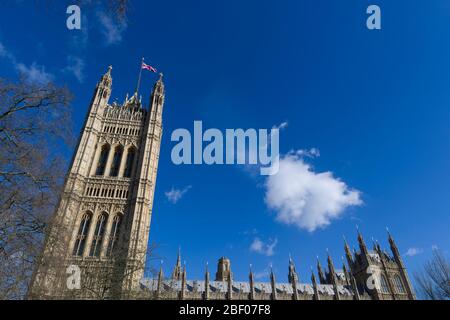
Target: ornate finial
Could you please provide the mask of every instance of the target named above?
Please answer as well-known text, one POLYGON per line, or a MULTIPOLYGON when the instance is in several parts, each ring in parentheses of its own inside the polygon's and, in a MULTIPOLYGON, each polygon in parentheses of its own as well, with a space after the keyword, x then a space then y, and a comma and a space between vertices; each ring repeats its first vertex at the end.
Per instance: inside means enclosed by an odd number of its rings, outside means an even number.
POLYGON ((108 72, 111 72, 113 68, 112 65, 109 65, 108 70, 108 72))
POLYGON ((163 80, 163 77, 164 75, 161 71, 159 74, 160 79, 159 77, 159 80, 163 80))

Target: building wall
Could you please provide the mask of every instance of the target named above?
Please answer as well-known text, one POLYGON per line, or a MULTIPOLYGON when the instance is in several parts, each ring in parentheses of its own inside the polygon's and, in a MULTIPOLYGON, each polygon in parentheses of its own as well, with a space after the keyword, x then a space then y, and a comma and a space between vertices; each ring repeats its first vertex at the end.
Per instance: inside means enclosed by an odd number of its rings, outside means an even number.
POLYGON ((125 297, 126 292, 139 289, 139 282, 143 275, 151 217, 162 130, 162 113, 164 101, 164 85, 161 77, 155 84, 151 97, 149 110, 144 109, 137 93, 130 98, 126 98, 123 104, 109 104, 112 84, 111 67, 102 77, 96 87, 76 150, 65 183, 63 191, 48 234, 41 259, 33 277, 28 297, 44 299, 72 297, 89 298, 125 297), (81 290, 68 290, 66 273, 68 265, 75 265, 81 268, 81 290), (89 228, 81 231, 86 215, 90 216, 89 228), (120 227, 114 235, 116 218, 120 223, 120 227), (105 223, 100 225, 101 215, 106 215, 105 223))

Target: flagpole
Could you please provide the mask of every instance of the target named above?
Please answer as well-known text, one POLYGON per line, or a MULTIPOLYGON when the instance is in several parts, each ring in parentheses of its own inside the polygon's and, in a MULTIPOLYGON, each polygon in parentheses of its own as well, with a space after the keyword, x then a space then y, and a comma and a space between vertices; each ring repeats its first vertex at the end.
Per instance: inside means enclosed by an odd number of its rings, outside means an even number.
POLYGON ((142 66, 144 62, 144 58, 143 57, 140 65, 140 69, 139 73, 138 80, 135 93, 137 98, 138 95, 138 93, 140 86, 141 78, 142 70, 142 66))

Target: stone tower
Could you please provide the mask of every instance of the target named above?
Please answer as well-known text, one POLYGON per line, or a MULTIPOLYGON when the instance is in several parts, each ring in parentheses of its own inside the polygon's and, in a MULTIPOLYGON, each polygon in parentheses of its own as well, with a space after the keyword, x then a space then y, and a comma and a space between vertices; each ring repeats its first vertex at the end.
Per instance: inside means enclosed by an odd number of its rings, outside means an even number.
POLYGON ((33 277, 28 297, 34 299, 71 298, 120 298, 129 297, 138 291, 139 281, 143 277, 154 195, 162 132, 162 114, 165 94, 162 73, 153 88, 148 109, 143 106, 137 90, 131 98, 127 96, 123 104, 109 103, 112 87, 112 67, 109 67, 96 86, 74 156, 66 178, 64 188, 46 239, 45 246, 38 266, 33 277))
POLYGON ((229 259, 225 257, 221 257, 218 261, 218 265, 216 274, 215 281, 228 281, 232 279, 231 264, 229 259))
POLYGON ((350 274, 356 279, 357 289, 359 292, 368 294, 377 300, 415 300, 416 297, 401 256, 391 235, 388 233, 388 238, 391 249, 392 256, 382 249, 378 242, 374 242, 373 250, 369 250, 363 238, 362 234, 358 231, 358 242, 360 251, 352 254, 346 241, 344 247, 349 268, 350 274))

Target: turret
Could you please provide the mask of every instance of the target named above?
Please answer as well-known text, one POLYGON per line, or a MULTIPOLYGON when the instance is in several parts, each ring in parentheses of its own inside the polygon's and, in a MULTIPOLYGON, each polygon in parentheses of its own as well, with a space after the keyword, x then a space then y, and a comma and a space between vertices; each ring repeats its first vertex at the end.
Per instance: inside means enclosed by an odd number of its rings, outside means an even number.
POLYGON ((333 262, 329 253, 327 258, 328 262, 328 267, 330 279, 333 286, 334 291, 336 300, 340 300, 340 295, 339 295, 337 279, 333 262))
POLYGON ((401 257, 401 255, 395 242, 389 231, 387 231, 388 235, 388 239, 392 253, 394 257, 394 258, 397 262, 403 269, 404 266, 403 261, 401 257))
POLYGON ((228 300, 232 300, 233 298, 233 287, 232 285, 233 283, 231 271, 228 277, 228 283, 227 281, 228 287, 228 294, 227 296, 228 300))
POLYGON ((289 257, 288 277, 288 279, 289 283, 294 284, 292 283, 297 283, 299 280, 296 270, 295 265, 291 257, 289 257))
POLYGON ((275 277, 272 266, 270 266, 270 278, 272 291, 271 298, 273 300, 277 300, 276 280, 275 277))
POLYGON ((98 112, 102 109, 105 108, 109 100, 111 94, 112 84, 112 78, 111 74, 112 70, 112 66, 109 66, 107 71, 100 79, 96 86, 91 102, 91 112, 98 112))
POLYGON ((186 289, 186 263, 184 263, 184 267, 182 273, 181 279, 182 283, 181 283, 180 300, 181 300, 185 299, 186 289))
POLYGON ((157 114, 162 114, 162 110, 164 103, 165 94, 165 90, 163 80, 163 75, 161 72, 159 78, 155 84, 152 91, 150 105, 151 110, 149 111, 154 111, 156 115, 157 114))
POLYGON ((231 268, 231 263, 229 259, 225 257, 221 257, 218 261, 217 271, 215 279, 215 281, 226 281, 230 278, 232 277, 231 268))
POLYGON ((319 280, 321 284, 326 284, 327 282, 321 265, 318 256, 317 259, 317 268, 318 272, 319 280))
POLYGON ((349 246, 344 236, 344 248, 347 262, 351 272, 353 271, 353 256, 349 246))
POLYGON ((345 262, 343 262, 343 270, 345 277, 345 281, 347 285, 350 285, 351 284, 350 279, 350 273, 349 273, 345 264, 345 262))
POLYGON ((294 263, 291 258, 290 256, 289 259, 289 268, 288 277, 289 283, 291 283, 293 291, 293 298, 294 300, 298 300, 298 294, 297 285, 299 281, 299 280, 295 267, 294 263))
POLYGON ((163 266, 163 261, 161 261, 160 268, 158 275, 157 290, 157 298, 159 298, 161 294, 162 286, 162 282, 164 277, 163 275, 163 271, 162 264, 163 266))
POLYGON ((355 277, 353 276, 351 276, 351 283, 354 294, 354 295, 355 300, 360 300, 360 296, 358 288, 355 277))
POLYGON ((365 255, 366 259, 368 255, 368 250, 363 238, 362 234, 361 233, 358 228, 358 241, 361 253, 365 255))
POLYGON ((249 298, 250 300, 254 300, 255 298, 254 279, 254 275, 252 269, 252 265, 250 264, 249 282, 250 288, 249 298))
POLYGON ((204 298, 206 300, 210 299, 209 298, 209 289, 210 275, 208 269, 208 262, 206 263, 205 280, 204 298))
POLYGON ((388 234, 388 238, 390 245, 391 250, 395 260, 400 270, 400 275, 407 294, 409 299, 415 300, 416 298, 415 294, 404 265, 401 255, 395 242, 389 231, 390 230, 387 230, 388 234))
POLYGON ((311 281, 313 286, 314 296, 314 300, 320 300, 320 297, 318 291, 317 283, 316 278, 313 271, 313 269, 311 266, 311 281))

